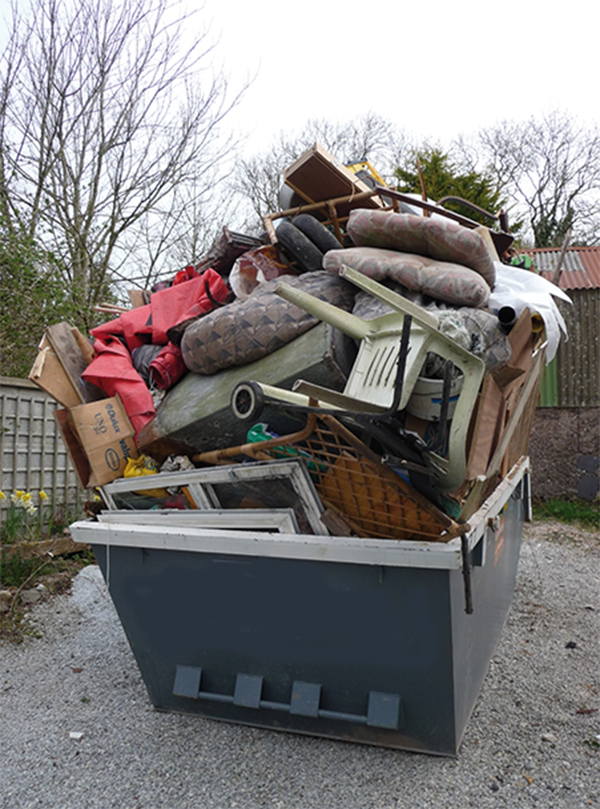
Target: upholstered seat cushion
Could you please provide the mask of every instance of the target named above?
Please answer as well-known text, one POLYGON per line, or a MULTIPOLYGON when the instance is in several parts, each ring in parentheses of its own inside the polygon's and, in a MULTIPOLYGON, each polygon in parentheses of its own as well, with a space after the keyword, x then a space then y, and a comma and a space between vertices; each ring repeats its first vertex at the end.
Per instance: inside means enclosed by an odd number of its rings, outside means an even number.
POLYGON ((330 251, 324 255, 323 265, 326 270, 337 273, 342 265, 346 265, 378 281, 382 281, 388 278, 412 290, 424 293, 438 300, 451 304, 461 306, 482 307, 486 305, 490 292, 490 288, 482 276, 469 268, 448 262, 438 261, 419 255, 372 247, 353 247, 344 249, 330 251))
POLYGON ((416 254, 445 262, 457 264, 470 268, 483 277, 491 289, 495 283, 495 271, 493 259, 483 238, 478 232, 458 224, 449 219, 421 217, 409 214, 363 209, 358 209, 351 212, 347 227, 347 231, 356 246, 369 246, 416 254))
MULTIPOLYGON (((183 359, 188 369, 199 374, 212 374, 227 367, 244 365, 266 356, 315 326, 319 322, 317 318, 275 294, 274 289, 280 279, 275 279, 257 287, 247 299, 231 303, 206 315, 193 323, 186 329, 181 344, 183 359)), ((321 270, 296 277, 286 277, 286 284, 299 288, 314 296, 348 311, 352 309, 355 289, 352 285, 335 275, 321 270)))

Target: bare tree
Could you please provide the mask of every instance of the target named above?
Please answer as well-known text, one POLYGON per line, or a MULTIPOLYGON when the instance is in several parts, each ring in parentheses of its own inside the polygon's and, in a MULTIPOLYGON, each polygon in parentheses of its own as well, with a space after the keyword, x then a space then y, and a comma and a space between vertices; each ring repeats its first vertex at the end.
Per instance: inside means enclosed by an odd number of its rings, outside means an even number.
POLYGON ((480 132, 477 148, 479 157, 483 158, 498 178, 500 187, 511 198, 515 211, 526 215, 535 247, 560 246, 569 230, 573 230, 572 243, 597 242, 600 229, 600 133, 596 127, 588 129, 576 123, 564 113, 553 112, 539 119, 534 118, 522 123, 505 121, 493 128, 480 132))
POLYGON ((248 228, 254 224, 260 228, 263 216, 280 209, 279 196, 285 168, 316 142, 333 154, 335 158, 344 163, 358 162, 367 158, 386 180, 393 181, 393 173, 401 158, 410 149, 406 135, 388 121, 372 112, 355 120, 335 124, 323 119, 311 119, 301 132, 289 135, 279 134, 269 149, 262 153, 238 161, 232 185, 233 192, 239 195, 240 203, 246 206, 247 218, 244 224, 248 228))
POLYGON ((308 145, 316 141, 320 143, 344 163, 358 162, 365 159, 369 160, 382 175, 391 180, 399 157, 408 150, 409 144, 406 135, 385 118, 371 112, 356 119, 351 119, 344 123, 335 124, 324 120, 310 121, 302 135, 303 142, 308 145))
POLYGON ((53 249, 82 315, 105 295, 113 280, 137 267, 142 276, 157 268, 186 225, 184 202, 196 206, 209 196, 233 151, 232 138, 224 136, 222 123, 244 90, 231 99, 224 75, 212 69, 211 44, 205 31, 193 37, 187 36, 194 27, 190 15, 179 13, 179 3, 163 0, 79 0, 75 4, 61 0, 38 0, 26 19, 20 17, 15 3, 8 44, 0 60, 0 211, 8 225, 18 227, 53 249))

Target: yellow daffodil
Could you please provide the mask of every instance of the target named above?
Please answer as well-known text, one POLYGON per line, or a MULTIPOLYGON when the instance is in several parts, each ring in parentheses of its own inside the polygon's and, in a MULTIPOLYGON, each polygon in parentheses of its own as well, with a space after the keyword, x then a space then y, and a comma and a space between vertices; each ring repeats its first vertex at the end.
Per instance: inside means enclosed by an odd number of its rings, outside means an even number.
POLYGON ((44 501, 48 499, 48 497, 44 490, 40 490, 39 492, 39 496, 40 500, 44 501))
POLYGON ((0 500, 4 500, 7 499, 5 494, 1 489, 0 491, 0 500))

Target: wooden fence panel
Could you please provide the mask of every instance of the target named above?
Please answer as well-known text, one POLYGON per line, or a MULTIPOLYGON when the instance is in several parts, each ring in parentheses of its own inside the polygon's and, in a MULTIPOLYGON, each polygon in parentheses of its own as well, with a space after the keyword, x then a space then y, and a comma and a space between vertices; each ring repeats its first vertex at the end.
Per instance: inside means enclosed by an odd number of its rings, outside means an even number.
POLYGON ((2 465, 1 488, 7 499, 0 501, 3 510, 8 508, 10 495, 16 490, 31 492, 34 505, 38 505, 40 489, 48 495, 48 502, 55 510, 67 507, 76 511, 82 506, 83 497, 63 442, 52 415, 58 404, 47 394, 27 380, 2 377, 0 381, 0 454, 2 465))

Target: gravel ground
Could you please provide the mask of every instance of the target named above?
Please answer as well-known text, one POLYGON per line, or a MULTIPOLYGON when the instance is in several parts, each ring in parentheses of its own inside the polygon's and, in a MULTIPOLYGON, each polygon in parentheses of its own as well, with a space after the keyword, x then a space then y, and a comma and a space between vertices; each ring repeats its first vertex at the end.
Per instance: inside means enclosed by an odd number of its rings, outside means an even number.
POLYGON ((72 593, 35 606, 32 616, 43 637, 0 646, 0 806, 7 809, 26 807, 149 809, 273 808, 416 809, 422 807, 536 807, 540 809, 600 806, 600 716, 598 701, 600 666, 600 542, 597 534, 547 522, 527 526, 515 597, 506 626, 457 758, 444 758, 278 733, 154 711, 96 566, 85 568, 75 579, 72 593), (79 740, 69 737, 72 732, 84 734, 79 740))

